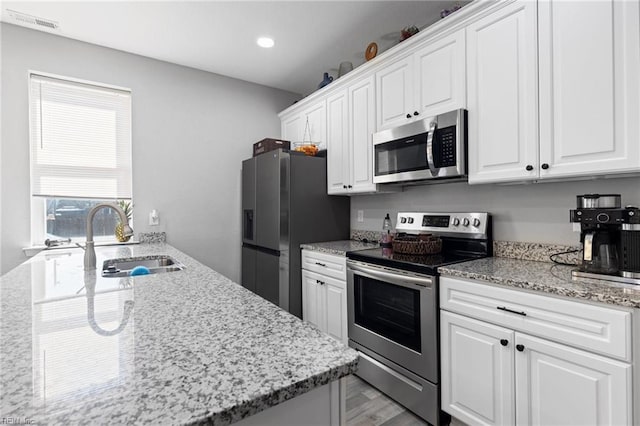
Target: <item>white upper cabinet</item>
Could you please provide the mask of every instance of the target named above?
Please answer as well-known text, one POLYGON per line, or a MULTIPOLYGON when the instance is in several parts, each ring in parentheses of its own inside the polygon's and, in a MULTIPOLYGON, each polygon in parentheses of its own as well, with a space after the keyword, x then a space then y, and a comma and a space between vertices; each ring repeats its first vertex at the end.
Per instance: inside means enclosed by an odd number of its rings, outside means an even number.
POLYGON ((420 118, 465 107, 465 49, 464 28, 452 34, 429 41, 410 56, 396 60, 376 72, 377 99, 376 104, 376 119, 377 131, 398 126, 420 118))
POLYGON ((640 1, 600 0, 573 2, 562 0, 505 0, 473 2, 443 22, 436 24, 335 82, 281 114, 282 138, 295 142, 304 141, 328 143, 328 193, 346 195, 380 191, 384 186, 372 184, 371 134, 445 112, 463 108, 468 110, 468 172, 470 184, 518 182, 635 173, 640 172, 640 1), (310 135, 304 135, 308 119, 310 135))
POLYGON ((301 137, 304 124, 302 114, 299 113, 285 118, 281 121, 281 138, 285 140, 293 142, 296 141, 301 141, 301 137))
POLYGON ((281 125, 282 139, 294 142, 310 142, 326 144, 326 107, 325 100, 323 99, 311 105, 302 110, 297 110, 291 114, 282 118, 281 125))
POLYGON ((346 89, 339 91, 327 99, 327 123, 328 147, 327 170, 328 193, 336 195, 348 195, 377 192, 377 185, 373 183, 373 147, 371 141, 375 126, 374 76, 370 76, 357 82, 346 89))
POLYGON ((512 3, 473 23, 467 27, 467 69, 469 144, 469 183, 477 183, 537 179, 538 145, 537 61, 536 42, 536 4, 530 0, 512 3))
POLYGON ((539 25, 540 103, 540 178, 640 171, 640 84, 640 34, 639 3, 635 1, 601 0, 576 4, 564 1, 546 0, 538 3, 539 25))
POLYGON ((376 103, 377 119, 377 131, 398 126, 407 122, 413 118, 414 107, 414 94, 413 57, 410 56, 405 58, 394 61, 388 65, 381 68, 376 74, 376 79, 377 99, 376 103))
POLYGON ((347 90, 341 90, 327 99, 327 190, 328 194, 342 194, 348 192, 348 186, 350 183, 350 156, 349 152, 348 119, 347 90))
POLYGON ((326 110, 325 101, 322 100, 304 110, 303 114, 302 131, 303 135, 300 141, 312 142, 326 145, 326 110), (306 136, 305 133, 305 128, 306 130, 306 136))
POLYGON ((430 116, 466 107, 465 31, 464 29, 429 43, 414 54, 415 77, 415 109, 412 113, 417 110, 421 116, 430 116))
POLYGON ((467 26, 467 46, 469 125, 469 183, 482 183, 531 180, 552 178, 590 176, 617 173, 640 172, 640 42, 639 4, 635 1, 603 0, 578 3, 550 0, 535 2, 523 0, 511 3, 467 26))
POLYGON ((377 191, 377 185, 373 183, 373 154, 372 135, 375 130, 375 109, 374 78, 372 76, 349 87, 348 91, 349 97, 349 113, 350 161, 350 183, 349 189, 351 193, 362 193, 373 192, 377 191))

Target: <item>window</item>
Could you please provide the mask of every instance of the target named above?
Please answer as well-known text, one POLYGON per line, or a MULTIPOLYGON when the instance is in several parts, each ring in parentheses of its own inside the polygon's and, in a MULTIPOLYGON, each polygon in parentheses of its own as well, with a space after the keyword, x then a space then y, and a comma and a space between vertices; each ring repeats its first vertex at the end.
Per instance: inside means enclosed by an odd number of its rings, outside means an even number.
MULTIPOLYGON (((42 245, 45 239, 84 238, 87 212, 97 203, 118 200, 131 200, 132 186, 131 155, 131 94, 129 90, 36 73, 30 73, 30 125, 32 210, 31 231, 33 245, 42 245)), ((118 218, 116 213, 108 208, 97 213, 94 222, 94 233, 97 239, 113 239, 118 218)))

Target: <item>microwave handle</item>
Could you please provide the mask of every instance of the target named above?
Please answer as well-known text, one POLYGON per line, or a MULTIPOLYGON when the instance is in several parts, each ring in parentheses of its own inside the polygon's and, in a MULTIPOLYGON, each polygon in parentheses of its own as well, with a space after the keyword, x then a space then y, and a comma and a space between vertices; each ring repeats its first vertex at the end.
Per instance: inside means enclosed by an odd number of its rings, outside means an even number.
POLYGON ((431 122, 429 128, 427 139, 426 149, 427 163, 432 176, 437 176, 439 171, 435 166, 434 160, 433 149, 433 140, 435 132, 437 125, 435 118, 431 122))

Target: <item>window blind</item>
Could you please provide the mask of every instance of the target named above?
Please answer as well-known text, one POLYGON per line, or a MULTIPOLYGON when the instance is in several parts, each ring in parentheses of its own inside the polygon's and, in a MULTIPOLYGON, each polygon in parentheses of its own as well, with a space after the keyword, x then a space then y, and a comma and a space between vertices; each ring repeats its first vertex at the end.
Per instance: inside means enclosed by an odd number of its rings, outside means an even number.
POLYGON ((131 95, 129 91, 59 79, 35 74, 30 74, 31 183, 33 196, 102 199, 130 199, 132 191, 131 150, 131 95))

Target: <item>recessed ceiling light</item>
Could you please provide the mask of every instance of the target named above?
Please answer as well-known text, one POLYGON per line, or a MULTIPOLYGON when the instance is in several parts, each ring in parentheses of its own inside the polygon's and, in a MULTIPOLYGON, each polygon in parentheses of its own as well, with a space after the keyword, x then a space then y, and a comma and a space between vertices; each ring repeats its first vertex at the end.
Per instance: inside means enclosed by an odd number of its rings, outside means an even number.
POLYGON ((274 41, 272 38, 266 37, 261 37, 257 39, 257 44, 261 47, 266 48, 270 48, 274 46, 274 41))

